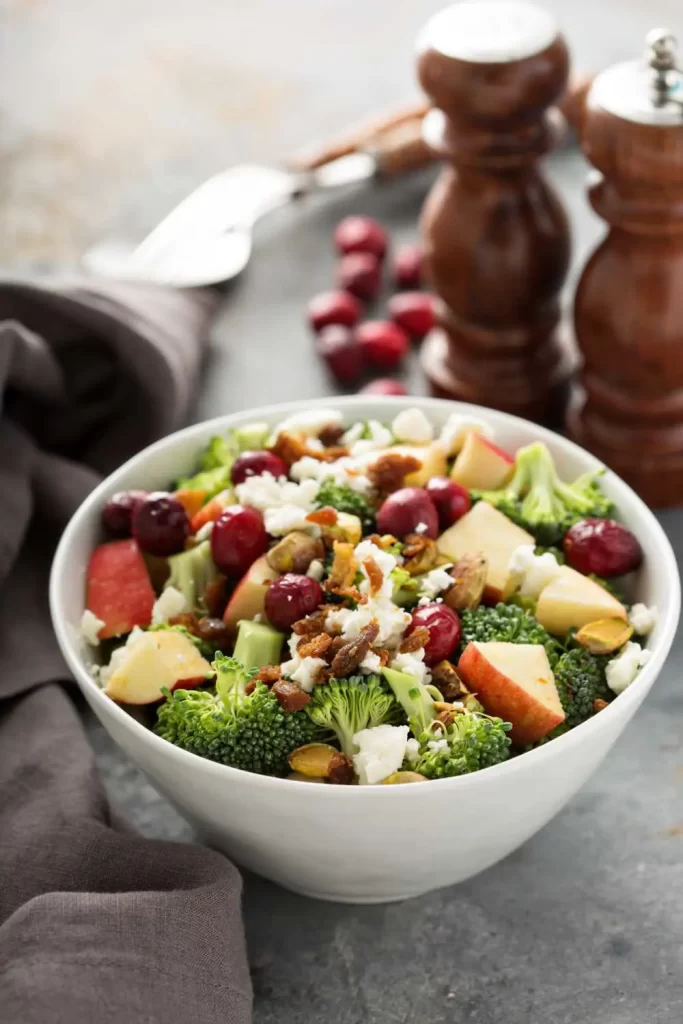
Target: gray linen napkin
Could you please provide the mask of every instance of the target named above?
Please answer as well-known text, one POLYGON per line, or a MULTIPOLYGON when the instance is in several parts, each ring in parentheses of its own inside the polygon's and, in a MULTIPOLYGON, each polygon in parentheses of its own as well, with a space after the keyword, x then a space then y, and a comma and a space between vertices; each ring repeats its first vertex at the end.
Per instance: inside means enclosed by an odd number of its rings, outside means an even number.
POLYGON ((62 684, 69 676, 52 634, 47 603, 48 572, 56 541, 68 518, 101 475, 154 439, 181 425, 193 398, 215 297, 211 292, 184 293, 133 284, 76 282, 47 285, 0 280, 0 1020, 8 1024, 247 1024, 251 1018, 251 991, 240 911, 241 883, 236 869, 219 854, 188 845, 142 839, 110 809, 74 705, 62 684))

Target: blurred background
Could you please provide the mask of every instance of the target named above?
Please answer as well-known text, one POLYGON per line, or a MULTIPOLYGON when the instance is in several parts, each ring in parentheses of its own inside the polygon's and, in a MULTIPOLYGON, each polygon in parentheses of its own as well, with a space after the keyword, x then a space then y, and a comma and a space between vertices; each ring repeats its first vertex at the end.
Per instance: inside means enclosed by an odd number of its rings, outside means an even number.
MULTIPOLYGON (((237 161, 280 161, 311 142, 325 139, 367 114, 416 97, 412 42, 429 15, 444 5, 443 0, 115 0, 0 0, 0 262, 4 264, 44 263, 77 257, 89 244, 111 234, 139 238, 183 196, 210 174, 237 161)), ((682 0, 544 0, 560 21, 572 49, 575 67, 594 70, 639 54, 646 31, 661 22, 679 30, 683 24, 682 0)))

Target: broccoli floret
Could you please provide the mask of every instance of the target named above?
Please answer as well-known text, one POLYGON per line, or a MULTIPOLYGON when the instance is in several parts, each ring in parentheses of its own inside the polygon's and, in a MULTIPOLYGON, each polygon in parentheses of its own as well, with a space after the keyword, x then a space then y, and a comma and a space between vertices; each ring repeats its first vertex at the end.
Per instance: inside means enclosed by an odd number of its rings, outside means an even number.
POLYGON ((591 717, 595 714, 594 701, 598 699, 608 702, 614 697, 606 683, 605 666, 610 657, 593 654, 584 648, 576 646, 568 650, 560 656, 554 668, 555 682, 566 717, 565 722, 558 728, 565 732, 591 717))
POLYGON ((462 649, 470 642, 504 642, 542 645, 545 649, 552 668, 562 652, 562 647, 558 642, 537 620, 530 611, 513 604, 498 603, 495 607, 481 606, 474 610, 465 610, 460 613, 462 629, 462 649))
POLYGON ((316 498, 317 504, 322 507, 326 506, 334 508, 338 511, 359 517, 365 530, 370 530, 374 528, 375 518, 374 508, 367 498, 347 485, 343 484, 337 484, 331 477, 322 482, 316 498))
POLYGON ((568 529, 576 522, 587 517, 607 517, 613 508, 610 500, 602 493, 597 482, 602 470, 586 473, 570 484, 561 481, 556 471, 550 451, 543 442, 536 442, 517 451, 513 476, 503 489, 492 491, 472 491, 473 500, 487 501, 531 533, 541 546, 550 547, 558 544, 568 529))
POLYGON ((431 779, 465 775, 505 761, 509 757, 510 740, 507 734, 512 725, 500 719, 473 713, 459 713, 445 731, 426 730, 418 738, 420 745, 420 758, 411 764, 409 768, 431 779))
POLYGON ((332 679, 326 684, 315 688, 310 702, 304 710, 315 725, 322 730, 331 731, 335 734, 344 753, 350 755, 355 752, 354 735, 363 730, 383 724, 399 725, 405 724, 406 718, 401 706, 378 675, 350 677, 346 679, 332 679))
POLYGON ((172 586, 184 595, 187 611, 194 611, 201 607, 206 589, 218 575, 218 571, 212 559, 210 542, 207 540, 187 550, 168 558, 170 573, 166 586, 172 586))
POLYGON ((217 674, 217 689, 165 691, 166 701, 158 708, 155 732, 175 745, 208 759, 247 771, 270 775, 283 775, 289 772, 288 758, 293 749, 321 738, 320 730, 304 711, 289 713, 283 711, 275 695, 263 683, 258 683, 249 695, 245 689, 252 675, 235 659, 218 655, 214 663, 217 674))
POLYGON ((175 482, 176 489, 192 489, 205 491, 208 499, 231 485, 231 469, 236 457, 240 452, 240 447, 231 432, 227 437, 219 436, 212 437, 200 460, 199 472, 193 476, 181 478, 175 482))

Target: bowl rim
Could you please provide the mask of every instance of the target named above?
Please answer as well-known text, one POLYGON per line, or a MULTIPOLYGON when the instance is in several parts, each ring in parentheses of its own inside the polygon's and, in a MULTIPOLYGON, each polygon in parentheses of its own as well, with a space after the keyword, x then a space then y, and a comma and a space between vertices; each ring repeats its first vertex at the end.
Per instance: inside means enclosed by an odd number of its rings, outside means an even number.
MULTIPOLYGON (((59 598, 60 581, 69 571, 68 555, 71 543, 85 521, 115 489, 117 479, 179 441, 212 434, 249 421, 281 419, 304 408, 331 408, 344 412, 371 405, 381 412, 416 407, 426 412, 433 410, 448 414, 456 413, 511 427, 533 428, 537 438, 580 458, 589 467, 604 468, 599 459, 562 435, 517 416, 468 403, 421 396, 379 396, 362 394, 293 401, 236 411, 191 424, 152 443, 122 464, 91 492, 74 513, 63 532, 53 560, 49 583, 49 603, 53 627, 62 653, 81 690, 92 705, 99 706, 144 745, 188 768, 192 765, 225 780, 293 794, 307 791, 304 783, 293 785, 296 780, 259 774, 217 763, 178 747, 153 732, 104 694, 83 662, 73 636, 73 627, 65 618, 59 598)), ((466 788, 520 771, 525 764, 530 769, 577 746, 622 712, 645 697, 665 663, 677 631, 681 602, 681 586, 675 554, 664 530, 645 502, 613 470, 605 469, 618 509, 622 497, 641 514, 662 558, 659 571, 667 576, 671 591, 669 605, 659 613, 660 642, 632 685, 597 715, 550 742, 500 763, 467 775, 426 781, 432 786, 466 788)), ((327 786, 330 800, 383 799, 397 787, 369 786, 327 786)), ((406 789, 421 791, 422 785, 406 789)))

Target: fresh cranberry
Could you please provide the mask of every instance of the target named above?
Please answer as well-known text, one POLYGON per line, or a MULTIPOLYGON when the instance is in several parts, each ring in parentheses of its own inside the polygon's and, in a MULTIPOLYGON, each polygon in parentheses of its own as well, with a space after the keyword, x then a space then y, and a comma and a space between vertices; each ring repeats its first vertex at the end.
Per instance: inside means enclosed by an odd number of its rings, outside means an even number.
POLYGON ((173 554, 182 550, 186 538, 190 532, 190 523, 185 509, 181 503, 171 495, 165 492, 152 492, 134 508, 132 519, 132 532, 141 550, 154 555, 165 556, 173 554))
POLYGON ((242 576, 259 556, 265 553, 268 545, 268 540, 261 514, 255 508, 233 505, 227 507, 215 522, 211 535, 211 553, 218 570, 228 576, 234 578, 242 576))
POLYGON ((339 252, 343 254, 361 252, 367 252, 373 254, 379 261, 384 257, 387 247, 387 235, 382 226, 374 219, 364 216, 350 216, 343 219, 337 226, 334 236, 335 244, 339 252))
POLYGON ((426 485, 426 490, 434 503, 438 512, 440 529, 445 530, 471 509, 471 499, 467 489, 453 480, 446 477, 432 477, 426 485))
POLYGON ((425 536, 434 539, 438 536, 439 524, 437 510, 427 491, 417 487, 405 487, 388 496, 380 507, 376 518, 378 533, 383 534, 391 534, 399 538, 415 532, 422 532, 425 536))
POLYGON ((432 666, 450 657, 456 649, 460 641, 461 635, 461 624, 459 616, 453 610, 443 603, 434 603, 417 608, 413 613, 408 633, 412 632, 419 627, 428 627, 431 636, 425 647, 425 662, 428 666, 432 666))
POLYGON ((112 535, 122 538, 131 536, 132 530, 132 520, 133 514, 138 505, 147 498, 149 492, 140 490, 130 490, 116 493, 108 500, 102 511, 102 521, 104 526, 112 535))
POLYGON ((379 259, 370 252, 352 252, 343 256, 339 264, 337 275, 337 283, 341 289, 349 292, 360 300, 369 301, 375 298, 381 286, 381 269, 379 259))
POLYGON ((563 544, 565 555, 570 566, 585 574, 593 573, 602 577, 609 578, 623 575, 637 569, 642 562, 643 554, 639 541, 628 528, 614 520, 591 518, 576 523, 566 533, 563 544))
POLYGON ((432 295, 421 292, 411 291, 394 295, 389 301, 388 310, 392 320, 413 339, 421 339, 433 328, 435 323, 434 304, 432 295))
POLYGON ((249 477, 270 473, 277 479, 288 474, 288 467, 280 457, 268 451, 246 451, 236 458, 231 470, 231 478, 233 485, 241 484, 249 477))
POLYGON ((392 378, 379 378, 364 386, 359 393, 362 394, 387 395, 404 396, 408 394, 407 390, 401 382, 392 378))
POLYGON ((399 366, 409 349, 409 339, 405 332, 395 324, 388 321, 366 321, 356 329, 356 338, 369 363, 381 369, 391 370, 399 366))
POLYGON ((332 374, 341 382, 345 384, 353 384, 358 380, 363 371, 363 357, 361 349, 356 340, 354 333, 348 328, 339 324, 331 324, 321 330, 316 340, 316 348, 318 353, 325 361, 332 374))
POLYGON ((265 613, 271 625, 280 630, 289 630, 293 623, 315 611, 324 602, 324 595, 320 584, 309 576, 288 573, 269 584, 265 599, 265 613))
POLYGON ((407 244, 400 247, 395 256, 393 266, 393 277, 397 287, 403 289, 418 289, 422 283, 423 251, 419 245, 413 244, 407 244))
POLYGON ((348 327, 353 327, 360 319, 362 312, 362 307, 356 298, 347 292, 343 291, 332 291, 322 293, 311 300, 307 308, 308 318, 311 327, 316 333, 331 324, 341 324, 348 327))

